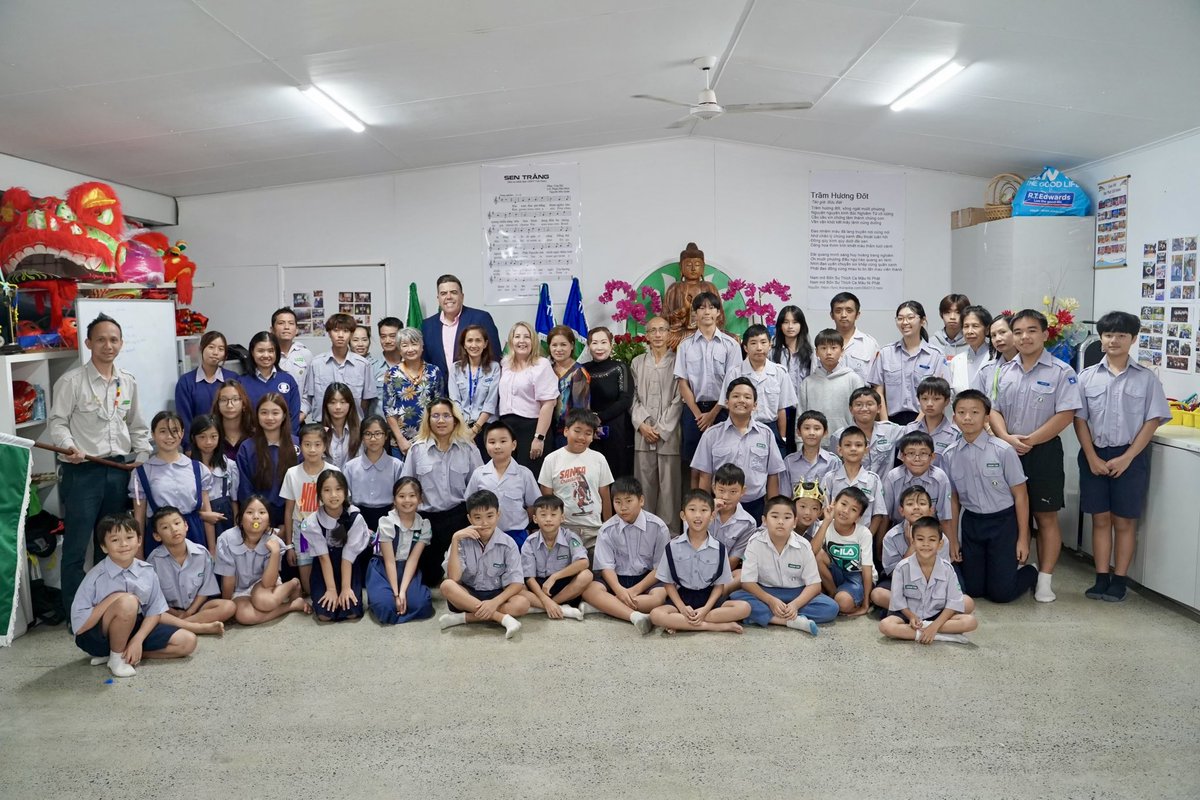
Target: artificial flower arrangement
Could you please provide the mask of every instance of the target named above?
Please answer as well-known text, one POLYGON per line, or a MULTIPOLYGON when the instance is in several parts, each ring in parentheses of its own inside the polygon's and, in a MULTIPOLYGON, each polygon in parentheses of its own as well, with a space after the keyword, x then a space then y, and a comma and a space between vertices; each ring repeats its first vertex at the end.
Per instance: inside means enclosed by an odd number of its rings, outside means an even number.
MULTIPOLYGON (((1046 317, 1048 326, 1045 347, 1053 356, 1073 366, 1075 352, 1078 346, 1087 336, 1087 327, 1076 321, 1076 313, 1081 305, 1075 298, 1046 295, 1043 299, 1043 312, 1046 317)), ((1009 316, 1016 312, 1006 309, 1001 314, 1009 316)))
POLYGON ((745 307, 734 312, 736 316, 746 319, 752 323, 760 323, 769 327, 776 324, 777 310, 774 305, 763 298, 773 296, 786 303, 790 298, 790 286, 773 279, 759 286, 739 278, 731 280, 721 296, 723 300, 727 302, 733 299, 739 291, 743 293, 745 300, 745 307))
POLYGON ((612 302, 616 296, 616 310, 610 318, 615 322, 624 322, 626 326, 626 333, 614 336, 612 357, 628 364, 639 354, 646 352, 646 338, 636 332, 652 314, 659 314, 662 310, 662 296, 653 288, 646 286, 641 287, 640 295, 643 302, 638 301, 639 294, 628 282, 620 280, 608 280, 605 285, 605 290, 597 300, 605 304, 612 302))

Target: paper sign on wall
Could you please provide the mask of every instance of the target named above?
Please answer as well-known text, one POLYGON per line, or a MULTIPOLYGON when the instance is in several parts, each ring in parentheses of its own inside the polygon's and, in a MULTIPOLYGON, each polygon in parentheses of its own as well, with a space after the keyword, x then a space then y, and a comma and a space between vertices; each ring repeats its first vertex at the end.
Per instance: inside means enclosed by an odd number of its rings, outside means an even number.
POLYGON ((580 230, 579 164, 562 164, 481 166, 481 210, 483 235, 484 296, 487 304, 537 304, 541 283, 547 283, 553 295, 565 296, 573 276, 578 274, 581 247, 580 230))
POLYGON ((892 310, 904 292, 905 177, 902 173, 842 171, 813 171, 810 178, 810 234, 808 286, 811 297, 822 298, 840 291, 851 291, 859 297, 863 309, 892 310))

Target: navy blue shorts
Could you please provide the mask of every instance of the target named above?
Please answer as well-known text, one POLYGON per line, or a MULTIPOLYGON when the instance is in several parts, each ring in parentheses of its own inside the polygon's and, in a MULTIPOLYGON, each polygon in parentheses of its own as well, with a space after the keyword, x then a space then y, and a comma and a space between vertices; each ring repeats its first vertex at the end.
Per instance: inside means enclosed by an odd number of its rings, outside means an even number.
MULTIPOLYGON (((676 589, 685 605, 690 606, 694 609, 698 609, 706 605, 712 592, 713 587, 697 590, 687 588, 677 584, 676 589)), ((718 599, 713 607, 718 608, 724 604, 724 600, 718 599)))
MULTIPOLYGON (((562 591, 574 580, 574 575, 570 578, 560 579, 551 584, 548 596, 553 600, 555 595, 562 591)), ((582 593, 574 599, 566 601, 566 605, 576 606, 580 603, 582 593)), ((537 577, 535 579, 539 585, 543 584, 546 578, 544 577, 537 577)))
MULTIPOLYGON (((1109 512, 1123 518, 1138 519, 1143 514, 1148 493, 1149 473, 1149 448, 1145 448, 1132 460, 1124 473, 1120 477, 1097 476, 1092 473, 1082 450, 1078 454, 1080 477, 1080 508, 1083 513, 1095 514, 1109 512)), ((1096 447, 1098 458, 1107 461, 1126 453, 1130 445, 1111 447, 1096 447)))
MULTIPOLYGON (((459 584, 476 599, 483 602, 496 598, 504 591, 504 587, 493 590, 479 590, 465 584, 459 584)), ((449 610, 453 612, 470 613, 467 609, 457 608, 449 599, 447 602, 449 610)))
MULTIPOLYGON (((639 575, 617 575, 619 584, 624 588, 628 589, 634 587, 651 573, 648 571, 639 575)), ((597 574, 593 581, 599 583, 604 587, 606 591, 610 591, 607 583, 597 574)), ((651 589, 662 584, 656 583, 651 589)))
MULTIPOLYGON (((896 617, 907 623, 908 621, 906 616, 902 611, 896 610, 888 612, 887 617, 896 617)), ((931 622, 937 619, 941 613, 925 618, 924 622, 931 622)))
MULTIPOLYGON (((93 627, 75 636, 75 642, 78 647, 91 656, 96 657, 105 657, 110 654, 111 648, 107 637, 102 630, 102 622, 98 622, 93 627)), ((175 626, 159 623, 155 627, 143 641, 143 652, 148 652, 165 649, 168 645, 172 635, 179 629, 175 626)), ((144 621, 143 615, 139 614, 131 632, 131 636, 139 631, 144 621)))

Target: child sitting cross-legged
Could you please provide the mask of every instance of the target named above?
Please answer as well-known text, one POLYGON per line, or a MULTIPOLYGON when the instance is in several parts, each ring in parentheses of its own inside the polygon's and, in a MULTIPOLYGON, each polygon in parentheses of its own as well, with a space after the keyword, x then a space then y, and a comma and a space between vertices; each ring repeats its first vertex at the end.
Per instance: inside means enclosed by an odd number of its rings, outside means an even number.
POLYGON ((775 496, 765 501, 764 528, 755 532, 748 543, 742 568, 742 589, 732 594, 730 599, 746 601, 750 606, 749 623, 765 627, 771 624, 804 631, 816 636, 818 632, 817 623, 834 621, 839 611, 837 603, 821 592, 821 582, 815 557, 810 543, 795 531, 796 517, 793 500, 785 496, 775 496))
POLYGON ((236 607, 232 600, 222 599, 214 570, 214 563, 208 549, 187 538, 188 524, 179 509, 169 506, 160 506, 149 522, 154 538, 163 545, 152 550, 147 560, 153 566, 169 608, 162 616, 163 622, 199 635, 206 634, 223 635, 225 622, 234 616, 236 607))
POLYGON ((448 604, 449 612, 438 618, 442 629, 470 623, 492 622, 504 626, 506 639, 512 638, 522 625, 517 618, 528 612, 530 603, 522 596, 523 578, 520 552, 509 534, 497 529, 500 502, 496 495, 489 490, 479 490, 466 498, 466 508, 469 527, 461 529, 453 535, 443 566, 447 578, 441 583, 441 591, 448 604))
POLYGON ((587 552, 579 536, 563 526, 564 505, 561 499, 553 495, 538 497, 532 504, 533 519, 538 528, 537 532, 527 537, 521 548, 522 564, 526 587, 522 594, 530 604, 530 612, 544 612, 551 619, 583 619, 583 614, 576 605, 566 605, 578 600, 594 579, 589 567, 587 552))
POLYGON ((964 599, 955 574, 949 562, 939 556, 938 552, 942 542, 942 531, 937 518, 927 516, 919 519, 912 524, 914 554, 902 560, 894 571, 889 615, 880 623, 880 632, 891 638, 917 641, 923 645, 936 641, 967 643, 966 633, 976 629, 977 622, 974 616, 965 612, 964 599))
POLYGON ((706 490, 694 489, 685 494, 681 515, 686 531, 669 542, 658 565, 657 577, 666 587, 669 603, 655 608, 650 612, 651 623, 669 631, 718 631, 741 633, 743 629, 738 622, 751 614, 750 605, 743 600, 722 600, 725 586, 734 582, 725 545, 709 534, 709 527, 714 511, 714 500, 706 490))
POLYGON ((85 576, 76 593, 71 608, 71 623, 76 645, 90 655, 92 665, 106 664, 115 677, 133 677, 142 658, 179 658, 193 653, 197 642, 195 634, 160 622, 161 617, 168 609, 156 572, 150 564, 137 558, 143 546, 136 521, 128 513, 103 517, 97 525, 97 538, 106 557, 95 565, 85 576))

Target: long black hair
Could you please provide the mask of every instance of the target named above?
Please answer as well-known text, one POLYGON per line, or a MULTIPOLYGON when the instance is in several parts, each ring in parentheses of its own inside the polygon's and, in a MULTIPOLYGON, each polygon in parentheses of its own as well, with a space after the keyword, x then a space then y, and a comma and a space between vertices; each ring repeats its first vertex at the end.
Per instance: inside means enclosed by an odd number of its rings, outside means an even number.
POLYGON ((915 300, 909 300, 900 304, 896 311, 897 318, 903 310, 907 309, 911 311, 920 318, 920 336, 923 341, 928 342, 929 338, 926 328, 927 320, 925 311, 922 304, 915 300))
POLYGON ((786 317, 790 316, 801 326, 797 338, 797 348, 795 356, 806 369, 812 364, 813 348, 809 339, 810 331, 804 313, 797 305, 786 305, 780 311, 777 318, 775 338, 771 354, 771 360, 777 363, 782 363, 783 356, 787 348, 782 330, 782 324, 786 317))

